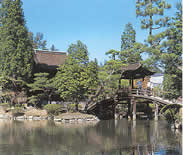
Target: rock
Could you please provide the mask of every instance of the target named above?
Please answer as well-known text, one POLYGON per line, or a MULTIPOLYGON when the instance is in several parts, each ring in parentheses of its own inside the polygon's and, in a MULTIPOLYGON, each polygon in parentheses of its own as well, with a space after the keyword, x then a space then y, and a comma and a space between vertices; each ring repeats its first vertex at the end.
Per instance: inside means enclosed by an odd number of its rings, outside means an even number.
POLYGON ((18 120, 24 120, 26 118, 23 116, 19 116, 14 119, 18 120))
POLYGON ((70 123, 76 123, 76 120, 74 119, 72 119, 71 118, 70 123))
POLYGON ((9 115, 5 114, 1 114, 0 117, 0 119, 10 119, 9 115))
POLYGON ((0 114, 0 119, 3 119, 4 118, 4 114, 0 114))
POLYGON ((54 120, 55 117, 53 116, 48 116, 47 119, 50 120, 54 120))
POLYGON ((90 119, 92 118, 88 119, 85 120, 89 121, 94 121, 94 119, 90 119))
POLYGON ((34 116, 33 119, 34 120, 41 120, 41 117, 39 115, 38 117, 34 116))
POLYGON ((65 119, 65 123, 69 123, 70 121, 70 119, 65 119))
POLYGON ((78 119, 78 122, 83 122, 83 119, 78 119))
POLYGON ((47 120, 48 118, 48 116, 42 116, 42 118, 41 116, 42 120, 47 120))
POLYGON ((28 121, 29 120, 33 120, 33 116, 27 116, 28 121))
POLYGON ((54 118, 54 121, 61 122, 63 120, 60 118, 54 118))

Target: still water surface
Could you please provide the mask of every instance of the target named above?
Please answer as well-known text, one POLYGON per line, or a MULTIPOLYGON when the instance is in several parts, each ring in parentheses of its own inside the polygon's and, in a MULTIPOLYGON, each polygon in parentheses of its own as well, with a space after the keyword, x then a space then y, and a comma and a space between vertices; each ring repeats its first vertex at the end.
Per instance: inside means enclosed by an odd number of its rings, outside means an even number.
POLYGON ((136 124, 126 120, 114 121, 101 121, 95 124, 65 124, 55 123, 52 121, 4 121, 0 120, 0 155, 152 155, 182 155, 182 138, 181 133, 177 131, 175 132, 168 128, 166 122, 162 121, 157 122, 151 121, 137 121, 136 124))

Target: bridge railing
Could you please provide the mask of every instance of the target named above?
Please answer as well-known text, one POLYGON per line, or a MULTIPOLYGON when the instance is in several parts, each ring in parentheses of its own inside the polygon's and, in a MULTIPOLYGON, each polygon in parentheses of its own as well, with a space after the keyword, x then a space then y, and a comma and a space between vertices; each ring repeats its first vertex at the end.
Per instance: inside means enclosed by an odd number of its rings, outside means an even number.
POLYGON ((146 88, 148 89, 142 89, 144 88, 140 89, 136 88, 137 89, 123 89, 119 90, 122 92, 123 91, 127 92, 127 90, 129 94, 132 95, 139 95, 153 97, 159 98, 165 100, 167 100, 173 103, 182 103, 182 101, 180 100, 174 99, 170 100, 166 98, 165 99, 165 94, 169 93, 171 92, 166 92, 161 90, 157 91, 157 90, 150 89, 146 88))

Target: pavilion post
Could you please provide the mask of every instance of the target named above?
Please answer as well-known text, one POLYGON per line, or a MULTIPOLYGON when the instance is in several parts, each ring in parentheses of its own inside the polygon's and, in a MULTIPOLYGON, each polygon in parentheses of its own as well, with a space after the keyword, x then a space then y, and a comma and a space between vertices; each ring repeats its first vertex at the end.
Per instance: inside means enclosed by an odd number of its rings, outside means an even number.
POLYGON ((133 121, 136 121, 136 102, 134 98, 131 99, 131 103, 133 106, 133 119, 132 117, 133 121))
POLYGON ((121 78, 119 79, 118 88, 121 89, 121 78))
POLYGON ((131 79, 129 79, 129 85, 131 88, 131 79))
POLYGON ((147 116, 149 120, 150 118, 150 110, 149 103, 147 103, 147 116))
POLYGON ((134 89, 134 80, 132 78, 132 89, 134 89))
POLYGON ((128 110, 127 119, 130 120, 131 114, 131 106, 130 99, 128 99, 128 110))
POLYGON ((155 118, 153 119, 156 121, 158 121, 158 104, 155 102, 154 101, 155 106, 155 110, 154 114, 155 118))

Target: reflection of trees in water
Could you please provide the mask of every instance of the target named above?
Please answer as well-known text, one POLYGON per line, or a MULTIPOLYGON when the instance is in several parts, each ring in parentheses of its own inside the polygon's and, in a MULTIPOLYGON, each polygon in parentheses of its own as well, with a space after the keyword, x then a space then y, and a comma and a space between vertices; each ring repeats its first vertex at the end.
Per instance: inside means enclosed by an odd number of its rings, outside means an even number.
MULTIPOLYGON (((59 125, 52 122, 43 121, 31 122, 6 122, 0 123, 0 146, 3 144, 9 144, 4 147, 0 148, 1 149, 8 149, 4 152, 8 152, 7 155, 15 155, 11 152, 21 153, 23 151, 29 152, 34 155, 39 155, 41 154, 48 155, 61 154, 59 153, 71 155, 73 154, 76 155, 80 153, 89 155, 96 154, 112 155, 115 154, 131 154, 139 152, 143 152, 147 154, 168 146, 174 148, 179 147, 181 150, 181 136, 175 137, 175 134, 167 128, 163 122, 156 124, 152 121, 138 121, 134 125, 131 121, 122 120, 120 121, 102 121, 94 125, 85 126, 79 125, 59 125)), ((2 153, 5 155, 6 153, 2 153)))

